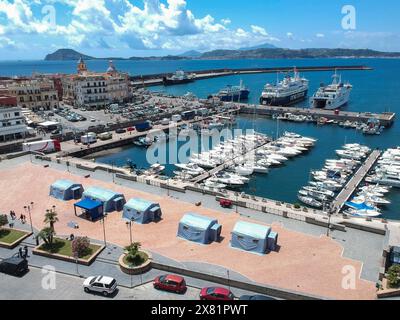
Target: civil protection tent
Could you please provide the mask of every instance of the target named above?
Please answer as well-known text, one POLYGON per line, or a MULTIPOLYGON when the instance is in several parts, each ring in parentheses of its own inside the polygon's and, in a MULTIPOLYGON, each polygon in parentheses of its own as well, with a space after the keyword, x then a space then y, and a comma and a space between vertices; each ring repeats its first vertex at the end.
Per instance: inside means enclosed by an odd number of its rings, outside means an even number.
POLYGON ((116 192, 98 187, 92 187, 88 189, 83 193, 83 200, 88 199, 101 202, 103 205, 104 212, 122 211, 124 204, 126 203, 124 195, 116 192))
POLYGON ((275 250, 276 248, 278 236, 276 233, 272 233, 270 227, 260 225, 241 221, 236 223, 236 224, 232 232, 231 245, 233 248, 237 248, 243 250, 260 254, 265 254, 269 250, 275 250), (272 236, 269 238, 270 234, 272 236))
POLYGON ((82 184, 80 184, 73 182, 69 180, 58 180, 50 186, 50 196, 51 196, 57 199, 66 201, 69 200, 75 199, 80 199, 84 190, 82 184))
POLYGON ((162 214, 161 209, 159 204, 142 199, 138 198, 130 199, 124 206, 123 211, 123 218, 129 221, 132 221, 141 224, 146 224, 151 222, 160 220, 162 214))
POLYGON ((77 208, 83 209, 85 214, 87 218, 89 218, 93 221, 103 217, 104 213, 103 203, 99 201, 86 198, 77 203, 74 204, 75 216, 77 216, 77 208))
POLYGON ((190 213, 184 216, 181 220, 179 224, 178 231, 178 237, 194 242, 202 244, 209 244, 214 241, 218 241, 220 237, 222 226, 218 224, 218 220, 196 214, 190 213))

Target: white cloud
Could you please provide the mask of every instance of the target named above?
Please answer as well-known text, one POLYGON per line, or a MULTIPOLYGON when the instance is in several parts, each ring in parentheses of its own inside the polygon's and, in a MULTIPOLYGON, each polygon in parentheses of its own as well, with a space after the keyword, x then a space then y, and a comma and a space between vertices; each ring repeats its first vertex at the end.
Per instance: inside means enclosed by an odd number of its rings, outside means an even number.
POLYGON ((94 48, 127 47, 138 50, 151 49, 166 49, 170 50, 193 49, 235 48, 270 41, 279 41, 279 39, 269 36, 265 28, 253 24, 249 31, 242 28, 230 29, 231 20, 228 18, 217 21, 210 14, 203 17, 196 17, 192 11, 188 9, 186 0, 166 0, 166 4, 158 0, 143 0, 143 7, 136 6, 129 0, 4 0, 0 0, 0 12, 7 16, 6 24, 0 24, 0 35, 31 35, 41 39, 47 39, 49 47, 56 42, 63 42, 65 46, 71 46, 77 48, 87 47, 94 48), (52 26, 39 15, 34 16, 32 9, 34 5, 40 13, 40 6, 57 3, 57 8, 62 7, 57 14, 69 14, 68 22, 61 25, 52 26))
POLYGON ((268 36, 268 34, 266 30, 265 29, 265 28, 259 26, 251 25, 252 32, 255 34, 259 34, 263 36, 268 36))
POLYGON ((287 32, 286 34, 287 38, 292 39, 294 39, 294 34, 291 32, 287 32))
POLYGON ((325 36, 325 34, 321 33, 317 33, 316 36, 318 38, 324 38, 325 36))

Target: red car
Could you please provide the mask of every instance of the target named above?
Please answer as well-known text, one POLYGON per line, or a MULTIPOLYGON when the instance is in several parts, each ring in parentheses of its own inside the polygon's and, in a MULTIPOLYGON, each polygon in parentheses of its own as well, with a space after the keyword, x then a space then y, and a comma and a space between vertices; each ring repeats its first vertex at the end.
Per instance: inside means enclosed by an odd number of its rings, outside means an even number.
POLYGON ((131 127, 127 128, 128 133, 129 132, 131 132, 135 131, 135 128, 134 127, 131 127))
POLYGON ((185 280, 183 277, 175 275, 163 275, 156 278, 153 283, 154 288, 158 290, 162 290, 166 291, 175 292, 181 294, 185 292, 186 292, 187 288, 185 280))
POLYGON ((230 301, 234 300, 234 296, 233 293, 229 290, 225 288, 214 287, 210 287, 208 288, 203 288, 200 293, 200 300, 211 300, 226 301, 230 301))
POLYGON ((233 204, 234 203, 230 200, 226 199, 220 199, 220 206, 224 208, 230 208, 228 209, 232 208, 233 204))

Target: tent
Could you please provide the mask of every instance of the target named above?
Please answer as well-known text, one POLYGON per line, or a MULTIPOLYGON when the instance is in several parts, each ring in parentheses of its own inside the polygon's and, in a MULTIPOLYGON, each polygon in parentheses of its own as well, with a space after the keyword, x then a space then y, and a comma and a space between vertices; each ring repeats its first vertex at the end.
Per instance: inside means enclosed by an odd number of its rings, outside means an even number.
POLYGON ((84 210, 84 214, 93 221, 103 217, 104 213, 104 210, 103 203, 99 201, 93 200, 87 198, 79 202, 74 204, 75 216, 77 216, 77 208, 83 209, 84 210))
POLYGON ((181 220, 179 224, 178 231, 178 237, 194 242, 205 244, 209 244, 214 241, 218 241, 222 230, 222 226, 218 224, 218 220, 195 214, 189 213, 184 216, 181 220))
POLYGON ((88 199, 101 202, 103 204, 104 212, 122 211, 124 204, 126 203, 124 195, 113 191, 97 187, 92 187, 88 189, 83 193, 83 200, 88 199))
POLYGON ((142 199, 138 198, 134 198, 136 199, 132 199, 125 204, 123 210, 123 218, 129 221, 133 221, 140 224, 146 224, 151 222, 160 220, 162 214, 161 209, 159 204, 142 199))
POLYGON ((69 200, 75 199, 80 199, 84 190, 82 185, 68 180, 58 180, 50 186, 50 196, 51 196, 57 199, 66 201, 69 200))
POLYGON ((261 254, 265 254, 269 250, 276 250, 278 235, 272 232, 270 227, 260 225, 247 222, 240 221, 236 223, 236 224, 232 232, 231 245, 233 248, 237 248, 246 251, 261 254))

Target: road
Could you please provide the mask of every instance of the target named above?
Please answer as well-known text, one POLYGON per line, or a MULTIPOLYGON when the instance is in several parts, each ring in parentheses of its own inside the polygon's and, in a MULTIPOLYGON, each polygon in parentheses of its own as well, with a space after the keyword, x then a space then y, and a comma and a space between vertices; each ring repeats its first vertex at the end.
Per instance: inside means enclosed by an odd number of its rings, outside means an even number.
POLYGON ((57 273, 55 279, 55 290, 42 288, 42 280, 46 275, 42 274, 42 270, 37 268, 30 267, 30 271, 25 276, 21 278, 14 277, 0 273, 0 299, 3 300, 108 300, 112 299, 119 300, 198 300, 200 290, 198 289, 189 287, 187 291, 184 295, 175 294, 166 292, 158 291, 153 288, 152 283, 148 283, 133 289, 129 289, 121 286, 115 296, 109 298, 94 294, 88 294, 83 291, 82 285, 83 279, 68 275, 57 273))

